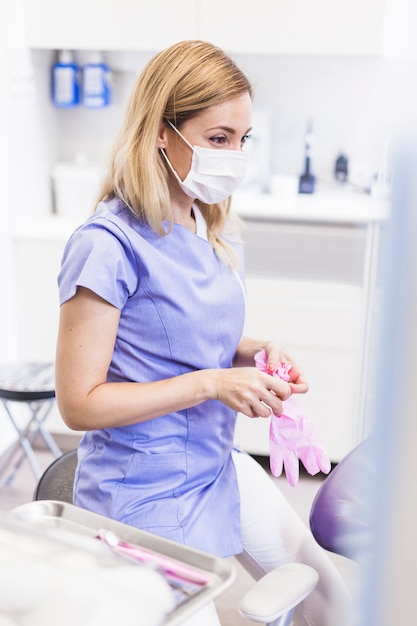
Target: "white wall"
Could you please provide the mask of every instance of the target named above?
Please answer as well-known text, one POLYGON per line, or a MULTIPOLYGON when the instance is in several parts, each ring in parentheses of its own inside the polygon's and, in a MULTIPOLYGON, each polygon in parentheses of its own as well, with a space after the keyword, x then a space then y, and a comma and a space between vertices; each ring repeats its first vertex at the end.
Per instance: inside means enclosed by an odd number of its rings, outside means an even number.
POLYGON ((416 74, 417 62, 365 58, 361 59, 312 57, 252 57, 244 56, 239 59, 255 85, 255 104, 269 109, 271 114, 272 162, 273 172, 299 174, 303 165, 303 152, 305 124, 308 118, 314 119, 315 135, 313 169, 319 178, 327 179, 332 176, 334 163, 338 150, 343 149, 350 158, 351 179, 366 180, 382 166, 386 139, 415 123, 417 92, 414 81, 409 79, 416 74))
MULTIPOLYGON (((17 354, 17 330, 14 304, 15 300, 14 277, 12 255, 12 247, 10 237, 12 217, 11 200, 13 195, 12 170, 11 156, 9 151, 10 139, 10 126, 14 97, 18 97, 19 85, 11 80, 11 57, 18 59, 24 44, 21 29, 21 7, 18 0, 14 3, 0 2, 0 178, 0 187, 2 191, 0 206, 0 286, 1 290, 0 301, 0 361, 5 362, 15 359, 17 354)), ((14 433, 0 406, 0 453, 14 438, 14 433)))
POLYGON ((14 17, 14 11, 3 3, 0 7, 0 138, 0 184, 2 191, 2 200, 0 204, 0 280, 1 290, 0 323, 0 352, 2 360, 13 357, 15 348, 15 331, 14 312, 10 304, 14 299, 11 250, 9 237, 12 217, 10 209, 10 199, 13 193, 10 181, 12 166, 9 152, 10 122, 12 103, 12 87, 10 77, 10 53, 11 39, 15 40, 15 48, 19 49, 21 42, 14 17))

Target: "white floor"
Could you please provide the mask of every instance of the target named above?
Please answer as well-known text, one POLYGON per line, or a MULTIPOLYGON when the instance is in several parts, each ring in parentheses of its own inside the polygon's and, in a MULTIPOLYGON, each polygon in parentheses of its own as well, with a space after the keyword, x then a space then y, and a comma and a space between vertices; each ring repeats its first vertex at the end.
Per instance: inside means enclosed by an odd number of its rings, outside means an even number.
MULTIPOLYGON (((221 595, 216 602, 221 621, 223 626, 248 626, 249 622, 243 619, 239 614, 237 608, 240 599, 253 582, 244 569, 233 559, 237 572, 237 581, 232 587, 221 595)), ((284 477, 273 479, 307 525, 308 523, 310 508, 316 493, 322 482, 322 477, 312 477, 302 474, 298 485, 294 488, 289 485, 284 477)), ((32 500, 34 490, 37 482, 26 461, 25 461, 11 485, 6 486, 0 489, 0 512, 10 510, 19 505, 32 500)), ((355 574, 355 565, 347 559, 329 554, 347 582, 348 586, 353 586, 355 574)), ((52 455, 45 451, 37 451, 38 460, 42 468, 46 468, 53 459, 52 455)), ((264 461, 267 468, 267 460, 264 461)))

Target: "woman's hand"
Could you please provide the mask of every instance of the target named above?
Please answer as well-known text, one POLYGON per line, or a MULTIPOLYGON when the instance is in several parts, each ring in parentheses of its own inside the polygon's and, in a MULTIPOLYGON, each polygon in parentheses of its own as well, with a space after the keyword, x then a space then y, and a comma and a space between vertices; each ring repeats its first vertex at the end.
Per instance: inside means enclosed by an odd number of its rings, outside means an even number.
POLYGON ((268 356, 267 367, 268 372, 272 373, 276 371, 280 363, 290 363, 291 367, 288 373, 290 378, 288 382, 291 389, 291 393, 306 393, 308 390, 308 385, 299 366, 289 354, 286 349, 276 342, 269 342, 265 344, 264 349, 268 356))
POLYGON ((220 370, 211 370, 215 376, 215 397, 229 407, 250 417, 269 417, 272 412, 278 416, 283 412, 282 401, 287 399, 291 394, 290 384, 280 379, 261 372, 254 367, 240 367, 220 370))
POLYGON ((308 385, 304 377, 302 370, 298 364, 281 344, 273 341, 269 342, 260 341, 244 337, 241 341, 237 350, 234 364, 237 366, 247 366, 254 365, 254 355, 264 349, 268 356, 267 366, 267 370, 272 373, 277 370, 279 364, 283 362, 292 364, 289 373, 290 379, 288 383, 292 393, 306 393, 308 390, 308 385))

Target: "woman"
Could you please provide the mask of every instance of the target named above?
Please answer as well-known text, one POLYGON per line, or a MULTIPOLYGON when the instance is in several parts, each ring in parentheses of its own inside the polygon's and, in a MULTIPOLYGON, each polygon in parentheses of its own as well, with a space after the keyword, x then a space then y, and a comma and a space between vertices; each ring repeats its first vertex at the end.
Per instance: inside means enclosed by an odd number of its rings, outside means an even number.
MULTIPOLYGON (((230 212, 230 195, 245 175, 246 156, 243 147, 250 133, 252 88, 246 77, 222 51, 206 42, 185 41, 161 52, 148 63, 134 88, 96 212, 72 236, 65 249, 59 281, 61 307, 56 366, 56 394, 61 414, 69 428, 86 431, 79 448, 73 500, 77 505, 190 546, 224 557, 244 552, 265 572, 286 561, 301 559, 317 568, 323 579, 314 598, 306 601, 302 611, 313 615, 311 623, 340 625, 342 621, 325 621, 321 600, 328 605, 340 595, 337 576, 265 472, 247 455, 233 449, 233 435, 237 411, 253 419, 281 413, 282 403, 292 393, 306 393, 308 385, 294 362, 288 384, 255 369, 253 355, 265 348, 271 370, 291 358, 279 344, 242 337, 245 312, 242 253, 237 228, 230 212)), ((212 606, 196 618, 195 624, 219 624, 212 606)))

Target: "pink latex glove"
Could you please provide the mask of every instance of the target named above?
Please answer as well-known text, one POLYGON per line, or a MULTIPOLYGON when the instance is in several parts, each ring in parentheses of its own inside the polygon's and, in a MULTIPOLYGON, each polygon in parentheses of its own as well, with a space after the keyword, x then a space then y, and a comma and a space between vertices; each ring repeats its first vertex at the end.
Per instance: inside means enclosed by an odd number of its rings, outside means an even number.
MULTIPOLYGON (((291 486, 295 486, 299 479, 299 459, 309 474, 314 475, 321 471, 327 474, 330 470, 330 460, 319 439, 318 433, 314 424, 310 417, 305 414, 294 399, 291 397, 283 402, 283 413, 280 417, 272 413, 270 425, 270 465, 272 474, 277 477, 281 475, 284 467, 287 480, 291 486)), ((255 362, 258 369, 273 376, 278 377, 286 381, 290 380, 289 372, 292 364, 282 362, 274 373, 266 369, 267 355, 264 350, 255 355, 255 362)))

